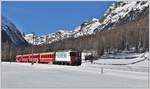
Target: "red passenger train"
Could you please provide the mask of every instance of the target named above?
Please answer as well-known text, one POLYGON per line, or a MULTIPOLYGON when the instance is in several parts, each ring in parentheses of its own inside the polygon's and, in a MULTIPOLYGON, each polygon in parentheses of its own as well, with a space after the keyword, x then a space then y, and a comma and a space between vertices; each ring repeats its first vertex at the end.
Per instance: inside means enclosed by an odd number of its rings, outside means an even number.
POLYGON ((80 52, 72 51, 60 51, 58 52, 51 52, 41 53, 31 54, 17 55, 16 57, 16 61, 18 62, 33 63, 46 63, 55 64, 53 63, 58 64, 66 64, 77 65, 81 65, 81 54, 80 52))

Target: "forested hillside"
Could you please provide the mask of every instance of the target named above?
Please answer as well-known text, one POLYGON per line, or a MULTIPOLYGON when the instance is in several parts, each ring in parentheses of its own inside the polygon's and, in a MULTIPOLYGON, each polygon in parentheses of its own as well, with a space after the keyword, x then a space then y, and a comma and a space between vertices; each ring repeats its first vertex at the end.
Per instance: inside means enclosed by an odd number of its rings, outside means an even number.
POLYGON ((140 18, 137 19, 137 20, 130 22, 129 23, 118 26, 112 29, 98 32, 96 34, 88 35, 83 36, 78 38, 70 38, 60 41, 52 43, 50 47, 53 50, 72 49, 79 50, 79 51, 88 50, 95 50, 98 54, 98 56, 102 55, 104 52, 105 51, 109 52, 114 51, 118 52, 124 50, 131 50, 135 52, 143 52, 149 49, 149 14, 148 10, 147 8, 147 13, 140 18))

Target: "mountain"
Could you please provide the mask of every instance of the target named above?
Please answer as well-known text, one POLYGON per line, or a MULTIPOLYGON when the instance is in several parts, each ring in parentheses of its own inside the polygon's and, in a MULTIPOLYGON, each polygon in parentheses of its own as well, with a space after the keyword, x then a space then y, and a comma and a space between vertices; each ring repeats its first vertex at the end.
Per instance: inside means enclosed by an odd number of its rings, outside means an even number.
POLYGON ((2 42, 9 41, 16 46, 22 45, 26 45, 27 43, 27 41, 23 38, 21 33, 12 22, 3 16, 2 17, 2 31, 1 29, 2 33, 2 42))
POLYGON ((33 37, 33 34, 32 33, 28 34, 27 33, 24 37, 26 40, 27 41, 31 44, 37 45, 50 43, 55 41, 62 40, 66 38, 72 37, 73 36, 73 32, 71 31, 59 30, 58 32, 54 33, 48 33, 50 34, 40 36, 34 35, 34 38, 33 37), (33 44, 33 40, 34 39, 34 42, 33 44))
POLYGON ((2 23, 1 28, 2 38, 2 42, 1 40, 2 44, 2 51, 3 49, 2 54, 2 60, 6 60, 5 61, 12 59, 14 60, 16 53, 17 48, 25 46, 29 45, 28 44, 28 43, 23 37, 21 34, 21 33, 13 23, 9 20, 3 16, 2 17, 2 23))
MULTIPOLYGON (((112 29, 117 26, 120 26, 129 22, 135 21, 143 16, 148 13, 148 10, 150 1, 117 1, 113 3, 112 6, 109 7, 104 14, 104 16, 103 17, 99 19, 93 18, 92 21, 84 21, 81 25, 77 27, 72 31, 67 31, 61 30, 55 33, 51 33, 46 35, 36 37, 36 41, 37 45, 39 44, 52 43, 52 42, 61 40, 67 38, 73 37, 75 38, 86 35, 94 34, 99 31, 102 31, 112 29)), ((32 43, 32 36, 28 36, 28 33, 25 37, 25 38, 28 42, 32 43)))
MULTIPOLYGON (((79 29, 78 32, 74 34, 74 36, 75 38, 81 36, 89 34, 93 34, 95 29, 100 25, 102 24, 99 22, 99 19, 93 18, 92 21, 87 22, 89 21, 87 21, 83 22, 80 27, 80 31, 79 29)), ((75 30, 76 30, 76 29, 75 28, 75 30)))
POLYGON ((100 23, 102 24, 98 26, 97 30, 105 30, 113 28, 113 27, 128 23, 129 22, 136 20, 146 13, 146 10, 148 10, 150 1, 120 1, 113 3, 112 6, 109 7, 105 13, 103 18, 100 23))

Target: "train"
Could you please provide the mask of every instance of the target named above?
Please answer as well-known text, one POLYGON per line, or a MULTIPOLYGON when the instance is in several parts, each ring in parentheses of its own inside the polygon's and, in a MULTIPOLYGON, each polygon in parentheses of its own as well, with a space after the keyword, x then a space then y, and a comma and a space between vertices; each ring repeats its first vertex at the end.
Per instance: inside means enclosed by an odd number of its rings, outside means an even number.
POLYGON ((82 62, 81 57, 81 52, 73 51, 59 51, 57 52, 50 52, 40 53, 26 54, 20 55, 16 55, 16 62, 32 63, 46 63, 55 64, 59 64, 74 65, 81 65, 82 62))

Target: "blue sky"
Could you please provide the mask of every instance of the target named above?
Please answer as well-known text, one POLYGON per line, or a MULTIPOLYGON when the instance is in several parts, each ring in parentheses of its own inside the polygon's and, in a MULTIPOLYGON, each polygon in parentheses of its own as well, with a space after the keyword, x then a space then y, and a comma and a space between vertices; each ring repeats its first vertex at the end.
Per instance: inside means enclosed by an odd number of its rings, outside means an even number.
POLYGON ((102 17, 104 13, 111 4, 112 6, 112 1, 106 1, 80 2, 82 1, 76 2, 59 2, 49 1, 41 2, 43 1, 38 2, 32 1, 27 2, 19 1, 7 1, 3 2, 2 3, 2 15, 4 16, 13 22, 20 31, 23 32, 28 33, 35 32, 36 35, 42 35, 54 32, 58 32, 57 31, 62 29, 65 30, 72 30, 76 27, 80 25, 83 21, 88 20, 92 20, 92 18, 98 18, 102 17))

